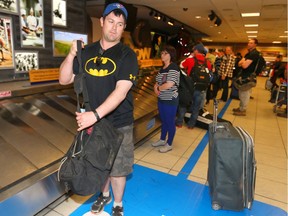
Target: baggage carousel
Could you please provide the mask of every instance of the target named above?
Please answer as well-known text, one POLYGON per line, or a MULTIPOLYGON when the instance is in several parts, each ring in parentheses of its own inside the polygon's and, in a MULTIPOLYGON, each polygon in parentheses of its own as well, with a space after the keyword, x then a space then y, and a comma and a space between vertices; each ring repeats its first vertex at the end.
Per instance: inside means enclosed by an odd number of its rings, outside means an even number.
MULTIPOLYGON (((0 84, 0 123, 1 127, 0 134, 0 144, 1 148, 0 157, 1 168, 0 191, 0 215, 5 212, 5 215, 22 216, 35 214, 54 201, 66 193, 63 186, 57 181, 56 174, 61 159, 68 149, 73 139, 77 129, 77 125, 75 120, 76 102, 76 97, 72 85, 62 86, 57 83, 53 83, 42 85, 31 85, 22 81, 20 82, 0 84)), ((157 99, 153 91, 153 87, 155 78, 155 71, 144 74, 139 78, 138 83, 132 90, 134 98, 134 132, 135 148, 151 135, 159 129, 161 124, 158 118, 157 99)))

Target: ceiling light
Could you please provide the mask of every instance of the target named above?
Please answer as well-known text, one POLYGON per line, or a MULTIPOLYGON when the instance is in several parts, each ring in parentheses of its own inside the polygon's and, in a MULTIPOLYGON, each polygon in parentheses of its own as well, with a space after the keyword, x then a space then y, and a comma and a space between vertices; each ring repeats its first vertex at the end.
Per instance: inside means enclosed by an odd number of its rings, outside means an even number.
POLYGON ((257 36, 255 35, 249 35, 248 38, 257 38, 257 36))
POLYGON ((288 36, 286 35, 284 36, 278 36, 281 38, 287 38, 288 36))
POLYGON ((159 19, 159 17, 160 15, 156 12, 154 16, 155 19, 159 19))
POLYGON ((251 34, 257 34, 259 32, 257 31, 246 31, 246 33, 251 34))
POLYGON ((211 12, 208 16, 208 20, 212 21, 213 20, 215 19, 216 15, 214 11, 212 9, 211 12))
POLYGON ((272 43, 276 44, 283 43, 281 41, 273 41, 272 43))
POLYGON ((241 13, 241 16, 244 17, 253 17, 260 16, 260 13, 241 13))
POLYGON ((222 21, 218 16, 215 22, 214 21, 214 26, 220 26, 222 22, 222 21))
POLYGON ((173 26, 174 25, 174 21, 173 20, 169 20, 168 23, 169 25, 173 26))
POLYGON ((248 27, 258 27, 258 24, 246 24, 243 26, 248 27))
POLYGON ((202 38, 203 41, 212 42, 213 40, 209 38, 202 38))

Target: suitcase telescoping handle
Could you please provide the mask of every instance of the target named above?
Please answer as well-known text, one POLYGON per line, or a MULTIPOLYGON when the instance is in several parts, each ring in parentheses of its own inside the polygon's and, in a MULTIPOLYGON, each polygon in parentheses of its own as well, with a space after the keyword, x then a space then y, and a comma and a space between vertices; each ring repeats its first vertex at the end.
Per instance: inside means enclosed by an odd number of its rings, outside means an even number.
POLYGON ((213 133, 215 133, 217 129, 217 122, 218 108, 218 102, 216 98, 214 98, 213 109, 214 109, 213 114, 213 128, 212 126, 213 133))

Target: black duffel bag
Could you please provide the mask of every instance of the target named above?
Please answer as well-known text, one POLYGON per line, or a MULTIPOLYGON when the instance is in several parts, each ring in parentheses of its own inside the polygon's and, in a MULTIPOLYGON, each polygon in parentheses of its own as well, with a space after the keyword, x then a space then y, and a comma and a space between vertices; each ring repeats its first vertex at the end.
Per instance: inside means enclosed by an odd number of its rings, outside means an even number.
POLYGON ((67 191, 70 190, 76 194, 86 196, 100 192, 110 173, 115 159, 123 139, 123 134, 112 126, 110 122, 104 118, 103 118, 93 126, 92 132, 88 135, 87 130, 83 130, 77 133, 73 142, 66 154, 63 158, 60 166, 58 170, 58 180, 64 184, 67 191))

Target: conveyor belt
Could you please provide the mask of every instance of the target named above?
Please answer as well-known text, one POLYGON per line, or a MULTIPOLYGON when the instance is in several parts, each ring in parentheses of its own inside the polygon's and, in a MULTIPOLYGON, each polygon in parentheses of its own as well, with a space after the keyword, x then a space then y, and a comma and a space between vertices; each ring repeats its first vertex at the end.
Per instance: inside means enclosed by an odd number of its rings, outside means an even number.
MULTIPOLYGON (((0 171, 1 175, 0 182, 0 213, 2 207, 9 208, 10 205, 18 205, 24 208, 20 216, 31 215, 31 211, 33 212, 38 211, 58 196, 65 192, 56 181, 54 176, 60 161, 72 142, 77 129, 75 118, 76 102, 76 97, 73 88, 61 88, 58 83, 57 88, 51 87, 52 88, 45 87, 42 91, 37 88, 30 90, 26 88, 24 92, 17 90, 14 97, 0 100, 0 148, 1 146, 0 160, 1 166, 0 171), (49 191, 42 192, 41 196, 51 197, 49 199, 41 201, 37 200, 37 207, 21 203, 23 198, 21 199, 23 193, 30 193, 40 186, 45 188, 49 184, 49 191), (55 192, 53 188, 55 188, 59 191, 55 192)), ((160 127, 160 123, 157 117, 158 113, 157 106, 157 98, 153 91, 153 84, 146 82, 154 79, 154 75, 149 75, 139 80, 138 84, 132 91, 134 98, 134 134, 135 146, 142 140, 150 134, 156 131, 160 127)))

